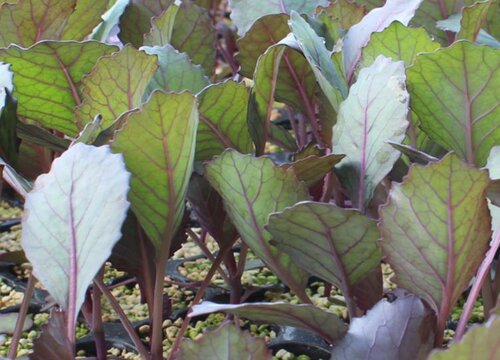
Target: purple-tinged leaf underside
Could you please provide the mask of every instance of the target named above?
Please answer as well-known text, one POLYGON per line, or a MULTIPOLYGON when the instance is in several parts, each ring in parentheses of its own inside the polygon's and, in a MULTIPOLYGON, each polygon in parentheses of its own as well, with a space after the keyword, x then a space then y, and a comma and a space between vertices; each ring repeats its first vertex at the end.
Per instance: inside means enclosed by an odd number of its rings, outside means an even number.
POLYGON ((380 266, 381 254, 376 242, 379 237, 379 233, 375 221, 366 217, 355 210, 343 209, 331 204, 308 202, 301 202, 279 213, 271 214, 266 228, 273 237, 272 243, 280 250, 289 255, 295 263, 309 273, 318 277, 340 288, 349 305, 351 316, 356 316, 353 287, 380 266))
POLYGON ((456 154, 448 154, 441 161, 425 166, 414 165, 410 167, 409 173, 401 184, 393 184, 387 204, 380 208, 381 219, 379 225, 382 238, 380 244, 387 261, 394 270, 397 284, 425 299, 438 316, 438 328, 444 329, 445 322, 454 305, 474 275, 487 250, 490 237, 490 217, 484 192, 489 181, 486 171, 473 168, 464 164, 456 154))
POLYGON ((224 201, 225 208, 242 239, 269 268, 302 299, 308 298, 304 292, 304 286, 308 276, 296 266, 287 255, 280 253, 278 249, 270 244, 271 234, 264 229, 269 213, 280 211, 300 201, 309 199, 304 184, 298 181, 293 174, 273 165, 272 160, 265 158, 255 158, 249 155, 243 155, 233 150, 226 150, 223 154, 206 165, 206 178, 222 197, 224 201))
POLYGON ((431 139, 448 150, 456 152, 471 165, 484 166, 491 148, 495 145, 500 143, 500 126, 498 120, 500 116, 500 94, 498 90, 500 83, 500 52, 486 46, 479 46, 465 41, 455 42, 452 46, 434 52, 417 56, 414 65, 407 70, 408 87, 411 97, 411 106, 420 119, 421 127, 431 139))
POLYGON ((247 113, 249 97, 249 92, 244 83, 238 83, 234 81, 226 81, 226 82, 215 84, 210 86, 205 89, 197 96, 199 105, 200 119, 200 123, 198 128, 196 150, 196 161, 203 161, 211 159, 213 156, 221 154, 227 148, 232 148, 237 150, 242 153, 251 153, 253 150, 253 144, 250 135, 247 120, 247 113))
POLYGON ((300 305, 285 303, 247 303, 235 305, 225 304, 218 304, 210 302, 205 302, 194 306, 192 311, 189 316, 191 317, 218 312, 223 312, 255 321, 296 327, 312 331, 318 334, 331 343, 336 343, 344 336, 347 331, 347 326, 338 316, 312 305, 300 305))
POLYGON ((120 230, 129 206, 127 199, 130 175, 127 171, 121 155, 112 154, 108 146, 96 147, 78 143, 71 147, 53 162, 50 172, 37 178, 32 191, 26 196, 25 213, 22 222, 23 229, 22 246, 33 267, 34 274, 68 315, 68 326, 73 326, 89 285, 93 278, 109 256, 113 247, 121 236, 120 230))
POLYGON ((75 360, 73 346, 66 336, 65 331, 66 326, 64 313, 53 308, 52 310, 47 324, 43 325, 41 331, 41 335, 34 342, 33 352, 30 356, 30 359, 37 360, 57 359, 62 360, 75 360))
POLYGON ((434 336, 433 328, 435 319, 432 313, 417 296, 399 291, 394 294, 397 298, 390 302, 384 298, 362 317, 353 319, 347 334, 333 350, 331 360, 394 360, 407 359, 424 360, 433 348, 434 336))
POLYGON ((272 360, 272 353, 267 349, 266 344, 263 338, 254 337, 249 333, 238 328, 233 324, 228 322, 224 324, 219 328, 213 331, 207 332, 199 339, 195 340, 184 339, 177 359, 188 360, 272 360))
POLYGON ((362 49, 368 42, 372 33, 382 31, 394 21, 399 21, 406 26, 414 15, 422 0, 388 0, 383 7, 374 9, 367 14, 359 23, 351 27, 344 38, 342 50, 347 82, 351 83, 357 66, 361 58, 362 49))
POLYGON ((380 55, 371 66, 360 71, 357 82, 352 86, 348 97, 341 105, 336 124, 333 128, 333 154, 347 154, 336 167, 339 178, 352 201, 353 206, 364 212, 365 207, 371 199, 375 188, 390 171, 401 154, 385 141, 403 142, 408 124, 407 117, 409 97, 405 87, 404 62, 394 62, 380 55))
POLYGON ((37 122, 45 127, 60 131, 69 136, 78 135, 78 128, 73 115, 76 106, 82 103, 82 93, 81 86, 83 76, 90 71, 98 59, 117 50, 115 46, 110 46, 93 41, 79 42, 70 41, 66 42, 44 41, 26 49, 13 45, 5 49, 0 49, 0 61, 11 64, 10 68, 14 74, 15 95, 18 101, 18 114, 21 119, 37 122))
POLYGON ((131 207, 145 231, 158 251, 164 241, 171 241, 182 219, 184 213, 186 193, 193 166, 196 132, 198 124, 198 113, 194 96, 188 93, 177 94, 173 93, 167 94, 160 91, 155 91, 139 111, 128 114, 126 124, 122 130, 118 132, 112 145, 113 151, 123 153, 128 170, 132 173, 130 195, 131 207))
POLYGON ((100 114, 103 118, 101 123, 103 127, 109 126, 121 115, 126 112, 139 107, 146 89, 158 68, 156 56, 151 56, 128 45, 112 55, 101 58, 90 73, 82 81, 82 102, 75 112, 76 120, 80 128, 93 120, 96 115, 100 114))

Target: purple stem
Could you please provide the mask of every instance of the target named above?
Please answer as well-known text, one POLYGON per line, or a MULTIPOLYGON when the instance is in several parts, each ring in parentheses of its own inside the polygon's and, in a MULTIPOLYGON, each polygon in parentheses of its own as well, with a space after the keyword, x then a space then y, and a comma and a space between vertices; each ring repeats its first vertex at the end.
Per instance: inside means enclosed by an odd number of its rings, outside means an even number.
POLYGON ((456 330, 454 341, 456 342, 460 341, 465 332, 466 327, 467 323, 470 318, 473 307, 476 300, 478 296, 483 283, 486 278, 489 274, 491 265, 494 259, 496 253, 500 246, 500 231, 496 230, 496 235, 486 256, 479 268, 474 285, 473 285, 466 302, 456 330))
MULTIPOLYGON (((106 348, 104 331, 102 319, 102 314, 101 301, 102 293, 98 286, 93 286, 92 293, 92 320, 91 325, 95 343, 96 349, 96 356, 98 360, 106 360, 106 348)), ((104 272, 104 268, 103 267, 95 277, 102 280, 104 272)), ((94 281, 94 285, 95 285, 95 280, 94 281)))

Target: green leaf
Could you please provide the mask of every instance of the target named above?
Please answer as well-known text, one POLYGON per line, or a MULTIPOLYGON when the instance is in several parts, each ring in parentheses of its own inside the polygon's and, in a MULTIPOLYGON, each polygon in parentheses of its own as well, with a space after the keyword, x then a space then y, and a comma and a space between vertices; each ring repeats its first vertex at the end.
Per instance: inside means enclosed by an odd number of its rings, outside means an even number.
POLYGON ((383 7, 374 9, 367 14, 359 23, 350 28, 343 40, 342 52, 344 60, 344 66, 346 77, 348 83, 352 82, 355 70, 361 58, 362 49, 368 42, 372 33, 381 31, 388 27, 393 21, 399 21, 406 26, 414 15, 422 0, 412 0, 406 1, 392 0, 388 0, 383 7))
POLYGON ((69 139, 62 138, 57 136, 46 130, 38 126, 30 124, 26 124, 21 122, 17 122, 16 130, 17 132, 17 137, 23 141, 28 142, 32 144, 39 145, 45 148, 58 152, 62 152, 66 151, 71 143, 69 139))
POLYGON ((93 31, 91 35, 92 39, 97 41, 106 42, 106 41, 110 35, 113 28, 118 25, 120 18, 128 5, 130 0, 116 0, 112 6, 101 16, 102 21, 93 31))
POLYGON ((477 325, 468 330, 461 342, 456 343, 452 343, 447 350, 441 351, 434 351, 429 358, 429 360, 450 360, 487 359, 496 359, 498 356, 498 345, 500 342, 500 317, 496 316, 492 316, 490 320, 485 324, 480 326, 477 325))
POLYGON ((486 171, 473 168, 464 164, 456 154, 448 154, 440 161, 427 166, 412 166, 407 176, 401 184, 393 183, 388 202, 380 210, 381 219, 379 226, 382 237, 380 244, 387 261, 395 272, 397 284, 425 299, 438 315, 438 326, 443 330, 447 317, 464 289, 473 277, 487 250, 490 237, 490 218, 484 193, 489 181, 486 171))
POLYGON ((298 180, 303 181, 309 188, 317 184, 328 172, 332 171, 334 166, 344 158, 344 155, 330 154, 322 157, 314 155, 308 156, 291 163, 286 163, 280 166, 287 170, 293 171, 298 180))
POLYGON ((402 143, 408 123, 406 119, 409 98, 405 88, 404 62, 394 62, 380 55, 371 66, 360 71, 357 82, 352 86, 348 97, 341 105, 337 122, 333 129, 333 153, 347 155, 336 167, 338 176, 352 201, 353 206, 364 212, 365 207, 371 199, 375 188, 385 176, 389 173, 400 154, 385 141, 390 140, 402 143))
POLYGON ((361 68, 366 67, 373 63, 378 55, 383 55, 391 58, 395 61, 403 60, 406 66, 412 65, 418 53, 431 52, 440 48, 440 44, 433 41, 424 28, 413 28, 407 27, 396 21, 384 30, 380 32, 373 33, 368 44, 362 49, 362 59, 360 63, 361 68))
POLYGON ((342 338, 347 331, 347 327, 340 318, 336 315, 312 305, 298 305, 280 302, 270 303, 253 303, 233 305, 225 304, 219 304, 206 301, 198 305, 195 305, 190 315, 191 317, 218 312, 225 312, 240 317, 247 318, 253 321, 269 323, 295 327, 309 330, 317 333, 331 343, 335 342, 342 338))
POLYGON ((365 10, 364 6, 355 3, 348 0, 338 0, 332 3, 327 7, 321 9, 318 15, 319 21, 325 26, 330 37, 333 46, 340 38, 342 38, 346 31, 354 25, 360 22, 365 14, 365 10))
POLYGON ((19 122, 17 116, 17 103, 8 90, 6 92, 5 106, 0 111, 0 157, 8 161, 12 166, 16 166, 20 142, 20 140, 17 135, 16 127, 19 122))
POLYGON ((225 81, 227 82, 215 84, 206 88, 198 95, 198 99, 200 116, 200 123, 198 129, 196 151, 196 161, 202 161, 209 160, 215 155, 219 155, 227 148, 232 148, 237 150, 242 153, 253 153, 253 145, 248 128, 247 119, 247 108, 249 96, 249 92, 244 83, 239 83, 232 81, 225 81))
POLYGON ((423 165, 429 164, 427 163, 438 161, 439 159, 430 155, 415 149, 409 146, 391 141, 387 141, 388 145, 389 144, 399 151, 407 156, 411 162, 414 162, 423 165))
POLYGON ((148 32, 151 26, 151 18, 155 16, 159 16, 162 12, 168 9, 176 1, 172 0, 131 0, 120 19, 120 29, 119 38, 124 44, 131 43, 134 47, 138 48, 143 45, 143 35, 148 32))
POLYGON ((0 60, 11 64, 11 69, 14 74, 14 85, 18 102, 18 115, 25 120, 35 121, 46 127, 60 131, 67 135, 72 136, 78 134, 78 128, 73 115, 74 108, 81 103, 82 94, 80 89, 83 76, 91 70, 98 58, 117 50, 115 46, 110 46, 93 41, 79 42, 66 42, 44 41, 26 49, 13 45, 6 49, 0 49, 0 60))
MULTIPOLYGON (((375 221, 366 217, 355 210, 348 210, 329 204, 310 202, 302 202, 279 213, 272 214, 266 227, 273 237, 272 243, 280 250, 289 255, 295 263, 309 273, 318 277, 338 287, 342 292, 348 303, 353 301, 353 287, 380 266, 381 254, 376 242, 379 237, 379 233, 375 221)), ((356 315, 355 308, 350 306, 349 310, 351 317, 356 315)))
POLYGON ((206 165, 206 178, 223 198, 226 210, 242 239, 266 265, 302 299, 306 299, 303 286, 307 280, 307 275, 298 269, 288 256, 279 252, 277 248, 270 244, 271 236, 269 232, 264 229, 268 215, 272 212, 280 211, 286 207, 308 198, 305 186, 296 180, 293 174, 273 165, 272 160, 265 158, 254 158, 248 155, 242 155, 233 150, 226 150, 222 155, 206 165))
POLYGON ((282 13, 289 14, 293 11, 305 14, 313 14, 317 6, 327 6, 329 1, 323 0, 284 0, 277 2, 269 0, 254 0, 251 3, 245 0, 231 0, 230 3, 232 11, 231 14, 231 18, 233 22, 238 28, 238 34, 242 35, 247 32, 247 31, 257 19, 265 15, 282 13))
POLYGON ((214 331, 206 332, 200 339, 194 340, 185 339, 180 347, 179 358, 185 360, 209 360, 213 359, 222 360, 272 360, 272 353, 267 349, 266 344, 263 338, 254 337, 247 332, 242 330, 231 323, 224 323, 221 327, 214 331))
POLYGON ((144 45, 149 46, 161 46, 165 45, 170 44, 172 38, 172 34, 175 23, 176 16, 179 10, 179 6, 173 4, 158 16, 153 17, 151 20, 151 28, 150 32, 144 35, 144 45))
POLYGON ((73 146, 53 162, 50 172, 37 178, 33 190, 26 196, 25 211, 22 222, 22 245, 26 255, 33 267, 34 274, 58 303, 68 314, 68 327, 74 326, 77 315, 84 300, 86 291, 90 283, 109 256, 113 247, 121 236, 120 230, 129 206, 127 199, 130 175, 127 171, 121 155, 111 154, 109 146, 95 147, 79 143, 73 146), (52 266, 46 266, 49 261, 52 266))
POLYGON ((133 210, 158 252, 164 242, 170 242, 182 219, 185 205, 185 197, 193 165, 196 132, 198 123, 198 113, 194 96, 188 93, 177 94, 173 93, 167 94, 156 90, 141 110, 124 115, 128 118, 125 127, 117 133, 116 138, 112 145, 114 151, 123 153, 127 167, 132 174, 131 189, 129 196, 133 210))
POLYGON ((73 12, 71 14, 66 20, 65 25, 60 37, 61 40, 84 40, 88 35, 92 33, 93 29, 100 23, 101 17, 113 4, 116 0, 102 0, 98 1, 90 0, 76 0, 76 5, 73 12))
POLYGON ((473 42, 477 40, 476 39, 481 29, 481 27, 485 21, 488 15, 491 5, 493 5, 493 0, 485 0, 481 1, 476 1, 473 5, 464 7, 462 10, 462 15, 460 31, 459 31, 455 39, 465 39, 473 42))
POLYGON ((95 115, 102 115, 102 126, 106 127, 112 124, 120 115, 141 105, 143 95, 148 85, 158 68, 156 56, 151 56, 128 45, 113 55, 104 57, 99 60, 90 74, 85 77, 82 84, 82 91, 83 95, 81 105, 77 108, 75 115, 80 128, 94 119, 95 115))
POLYGON ((180 92, 184 90, 187 90, 193 93, 197 93, 203 89, 209 82, 201 67, 193 64, 187 55, 179 52, 168 44, 162 47, 156 46, 152 47, 144 46, 139 49, 150 55, 156 55, 158 58, 158 69, 155 73, 147 88, 144 96, 145 100, 154 90, 159 89, 166 91, 180 92))
POLYGON ((498 88, 500 84, 500 52, 485 46, 477 46, 465 41, 460 41, 447 48, 439 50, 433 53, 419 55, 413 66, 407 70, 408 82, 408 87, 411 97, 411 106, 420 119, 422 128, 431 139, 448 150, 452 150, 456 152, 469 163, 483 166, 492 147, 500 142, 500 127, 497 120, 500 116, 500 108, 498 104, 498 88))
POLYGON ((338 110, 340 102, 347 97, 347 85, 345 79, 338 66, 332 61, 331 54, 327 49, 322 38, 317 35, 309 24, 296 12, 292 12, 291 16, 290 25, 292 32, 298 46, 308 61, 312 69, 321 88, 335 110, 338 110))
POLYGON ((332 351, 332 359, 339 360, 351 360, 355 359, 372 360, 380 359, 391 360, 405 359, 424 360, 432 349, 434 340, 434 315, 417 296, 399 290, 391 294, 392 301, 385 299, 378 302, 365 316, 353 319, 347 334, 332 351))

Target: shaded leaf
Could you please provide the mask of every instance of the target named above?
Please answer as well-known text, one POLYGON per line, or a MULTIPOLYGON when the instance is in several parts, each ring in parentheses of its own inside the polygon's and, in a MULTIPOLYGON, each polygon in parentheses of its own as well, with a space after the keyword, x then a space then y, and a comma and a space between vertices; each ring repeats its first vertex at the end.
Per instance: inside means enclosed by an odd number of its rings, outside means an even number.
POLYGON ((321 88, 335 110, 338 110, 340 102, 347 97, 347 87, 345 79, 338 66, 332 61, 331 54, 326 47, 322 38, 317 35, 309 24, 296 12, 291 13, 290 27, 294 38, 298 46, 308 61, 312 69, 321 88))
POLYGON ((490 219, 484 194, 485 189, 489 181, 486 171, 466 166, 456 154, 448 154, 441 161, 425 166, 411 166, 408 175, 401 184, 393 183, 388 202, 380 210, 381 220, 379 226, 382 237, 380 243, 387 261, 395 271, 397 284, 425 299, 438 315, 438 327, 443 326, 449 313, 467 285, 473 277, 487 250, 490 237, 490 219))
POLYGON ((418 53, 431 52, 440 48, 440 44, 433 41, 424 28, 413 28, 407 27, 397 21, 395 21, 383 31, 373 33, 368 44, 362 49, 362 59, 360 63, 361 68, 368 66, 373 63, 378 55, 383 55, 391 58, 395 61, 401 60, 404 61, 406 66, 412 65, 418 53))
POLYGON ((105 42, 109 37, 114 27, 118 25, 120 18, 128 5, 130 0, 115 0, 113 5, 101 16, 102 21, 100 23, 93 31, 91 35, 91 38, 98 41, 105 42))
POLYGON ((101 58, 90 73, 84 78, 82 86, 82 102, 75 112, 78 124, 82 127, 100 114, 102 118, 102 126, 106 127, 112 124, 121 114, 140 106, 145 90, 158 68, 156 56, 150 56, 143 52, 139 51, 128 45, 118 52, 112 55, 101 58))
POLYGON ((73 326, 84 299, 86 290, 95 275, 109 256, 112 248, 121 236, 120 229, 129 205, 127 198, 129 176, 121 155, 111 154, 109 147, 105 146, 99 148, 79 143, 73 146, 54 161, 50 172, 37 178, 33 190, 26 196, 25 213, 23 220, 22 246, 33 267, 34 274, 64 310, 68 312, 68 326, 73 326), (48 260, 52 266, 47 267, 48 260))
POLYGON ((481 1, 476 1, 473 5, 464 7, 462 10, 461 28, 456 37, 458 39, 464 39, 469 40, 473 42, 475 41, 480 31, 482 26, 486 19, 490 8, 493 4, 493 0, 485 0, 481 1))
POLYGON ((215 155, 221 154, 226 148, 232 148, 237 150, 242 153, 250 153, 254 150, 248 127, 247 120, 247 110, 249 98, 249 92, 244 83, 238 83, 234 81, 227 81, 225 82, 212 85, 203 90, 198 96, 200 119, 197 136, 196 155, 196 160, 199 161, 209 160, 215 155))
POLYGON ((346 31, 354 25, 360 22, 365 14, 365 7, 349 0, 337 0, 332 2, 327 8, 320 8, 318 18, 322 24, 326 27, 328 33, 331 38, 332 45, 334 45, 339 39, 343 37, 346 31))
POLYGON ((434 317, 432 313, 417 296, 399 291, 394 294, 398 297, 393 301, 382 300, 362 318, 354 318, 347 334, 333 350, 331 360, 372 360, 377 359, 392 360, 407 359, 424 360, 433 347, 434 337, 434 317))
POLYGON ((151 26, 151 17, 159 15, 175 2, 174 0, 131 0, 120 19, 120 29, 119 38, 124 44, 131 43, 134 47, 138 48, 143 45, 143 35, 148 32, 151 26))
POLYGON ((242 155, 233 150, 226 150, 222 155, 206 165, 206 178, 223 198, 226 210, 241 237, 257 256, 263 260, 276 274, 285 283, 299 296, 305 297, 303 287, 307 279, 307 275, 298 269, 288 256, 279 252, 276 248, 269 243, 271 236, 264 228, 268 215, 272 212, 280 211, 286 207, 308 198, 307 192, 303 184, 297 181, 293 174, 273 165, 271 159, 261 158, 254 158, 248 155, 242 155))
POLYGON ((156 16, 151 19, 151 28, 150 32, 144 35, 144 45, 149 46, 162 46, 170 44, 172 38, 172 34, 175 23, 176 16, 179 10, 179 6, 174 4, 170 6, 158 16, 156 16))
POLYGON ((341 161, 344 155, 332 154, 320 157, 315 155, 308 156, 292 163, 286 163, 280 166, 283 168, 293 172, 299 181, 304 181, 309 188, 313 186, 323 179, 326 174, 331 171, 336 164, 341 161))
POLYGON ((253 303, 234 305, 218 304, 206 301, 198 305, 195 305, 189 316, 192 317, 215 312, 224 312, 255 321, 296 327, 309 330, 319 334, 331 343, 337 342, 347 332, 347 327, 337 315, 321 309, 312 305, 298 305, 280 302, 270 303, 253 303))
POLYGON ((33 189, 33 184, 22 176, 16 172, 16 170, 9 165, 2 159, 0 157, 0 165, 3 166, 2 175, 3 179, 24 199, 28 193, 33 189))
POLYGON ((0 109, 0 157, 8 161, 11 165, 16 166, 20 142, 20 140, 17 135, 16 127, 18 123, 17 114, 17 103, 8 90, 6 90, 5 106, 0 109))
POLYGON ((363 212, 365 207, 372 197, 374 189, 383 178, 389 173, 400 154, 385 141, 390 140, 402 143, 408 123, 406 119, 409 100, 405 85, 404 62, 394 62, 380 55, 371 66, 360 71, 357 82, 351 87, 348 98, 342 103, 338 116, 337 123, 333 129, 333 144, 332 153, 347 155, 336 167, 338 176, 352 201, 353 205, 363 212))
POLYGON ((61 360, 74 360, 74 350, 72 345, 66 335, 65 330, 65 317, 63 312, 53 309, 51 312, 48 323, 42 326, 41 336, 35 340, 34 343, 33 353, 30 355, 30 359, 35 360, 60 359, 61 360))
POLYGON ((79 42, 66 42, 44 41, 26 49, 13 45, 6 49, 0 49, 0 60, 11 64, 11 69, 14 73, 14 84, 18 101, 18 114, 21 118, 36 122, 46 127, 60 131, 69 136, 75 136, 78 132, 78 128, 74 118, 74 108, 81 103, 82 99, 81 85, 83 76, 90 71, 99 58, 117 50, 115 46, 110 46, 93 41, 79 42))
POLYGON ((70 144, 70 140, 53 135, 52 133, 38 126, 21 122, 17 122, 17 136, 22 140, 29 143, 39 145, 54 151, 58 152, 62 152, 66 151, 70 144))
POLYGON ((252 336, 247 332, 241 330, 231 323, 224 323, 221 327, 214 331, 207 332, 199 339, 193 341, 188 339, 184 340, 180 348, 179 359, 190 360, 272 360, 272 353, 267 349, 266 344, 263 338, 257 338, 252 336))
POLYGON ((278 2, 267 0, 255 0, 250 3, 244 0, 230 0, 230 5, 232 10, 231 17, 234 23, 238 28, 238 34, 242 35, 247 32, 247 31, 257 19, 265 15, 282 13, 289 14, 293 11, 305 14, 313 14, 317 6, 327 6, 329 1, 323 0, 282 0, 278 2))
POLYGON ((112 146, 114 151, 123 153, 127 167, 132 174, 129 198, 132 204, 132 209, 158 252, 164 242, 170 242, 182 219, 185 206, 185 197, 193 164, 196 131, 198 123, 198 116, 195 97, 188 93, 177 94, 173 93, 167 94, 156 90, 141 110, 128 114, 125 127, 117 134, 112 146))
POLYGON ((420 119, 421 127, 431 139, 448 150, 452 150, 456 152, 469 163, 483 166, 492 147, 500 142, 500 127, 497 120, 500 116, 499 95, 497 90, 500 83, 500 52, 485 46, 477 46, 465 41, 460 41, 447 48, 431 53, 418 55, 414 65, 407 70, 408 82, 408 87, 411 97, 411 106, 420 119))
POLYGON ((186 54, 179 52, 168 44, 162 47, 154 46, 155 47, 144 46, 139 49, 150 55, 156 55, 158 58, 158 69, 155 73, 151 81, 147 87, 144 97, 146 100, 154 90, 159 89, 166 91, 180 92, 186 90, 196 94, 208 84, 208 80, 204 74, 203 70, 199 65, 194 65, 186 54))
POLYGON ((13 76, 12 72, 10 71, 9 70, 9 64, 4 64, 0 62, 0 114, 5 104, 5 101, 7 97, 7 92, 12 92, 13 88, 12 80, 13 76))
POLYGON ((406 26, 414 15, 422 0, 411 0, 407 1, 397 0, 388 0, 383 7, 374 9, 365 16, 362 21, 350 28, 343 40, 343 45, 342 50, 344 61, 344 66, 348 83, 352 81, 354 72, 361 58, 361 53, 362 49, 368 42, 372 33, 382 31, 394 21, 398 21, 406 26))
MULTIPOLYGON (((380 251, 377 246, 376 241, 379 237, 376 222, 368 218, 356 211, 343 209, 331 204, 308 202, 303 202, 286 209, 282 212, 273 214, 269 218, 269 222, 266 228, 273 236, 272 243, 282 251, 288 254, 296 264, 311 274, 317 276, 341 289, 348 302, 353 300, 353 286, 379 266, 381 259, 380 251)), ((351 316, 355 316, 354 307, 349 307, 351 316)))
POLYGON ((391 141, 386 142, 399 151, 407 156, 411 161, 419 164, 424 165, 429 164, 427 163, 438 161, 439 159, 406 145, 398 143, 391 141))

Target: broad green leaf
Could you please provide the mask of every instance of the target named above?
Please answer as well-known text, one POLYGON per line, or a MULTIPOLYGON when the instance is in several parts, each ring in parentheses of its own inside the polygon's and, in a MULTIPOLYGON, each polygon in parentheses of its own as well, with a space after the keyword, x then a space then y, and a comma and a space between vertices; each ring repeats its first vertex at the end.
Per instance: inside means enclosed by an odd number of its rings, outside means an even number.
POLYGON ((492 147, 500 142, 500 128, 498 120, 500 113, 498 85, 500 87, 500 52, 485 46, 477 46, 465 41, 460 41, 447 48, 439 50, 433 53, 419 55, 413 66, 407 70, 408 86, 411 97, 411 106, 420 119, 422 128, 431 139, 448 150, 453 150, 469 163, 483 166, 492 147))
POLYGON ((200 338, 194 341, 187 339, 183 341, 179 351, 179 359, 188 360, 272 360, 272 354, 266 346, 266 343, 263 338, 254 337, 249 333, 238 328, 233 323, 224 323, 221 327, 214 331, 207 332, 200 338))
POLYGON ((74 112, 80 129, 97 115, 102 115, 102 126, 106 127, 112 124, 120 115, 141 105, 143 94, 158 68, 156 56, 151 56, 128 45, 113 55, 101 58, 90 73, 82 81, 82 103, 74 112))
POLYGON ((339 178, 350 197, 354 206, 363 212, 366 206, 372 197, 375 188, 385 176, 389 173, 400 154, 385 141, 390 140, 402 143, 408 123, 406 119, 409 99, 405 86, 404 62, 394 62, 380 55, 371 66, 360 71, 357 82, 352 86, 348 97, 341 105, 337 122, 333 129, 333 145, 332 152, 336 154, 346 154, 346 156, 336 167, 339 178))
POLYGON ((242 153, 253 153, 253 145, 248 128, 247 119, 247 108, 249 96, 249 92, 244 83, 239 83, 232 81, 225 81, 208 87, 199 94, 198 98, 200 117, 200 122, 197 135, 196 156, 196 161, 203 161, 211 159, 215 155, 219 155, 227 148, 232 148, 237 150, 242 153))
POLYGON ((112 6, 101 16, 102 21, 100 23, 93 31, 91 35, 92 39, 97 41, 106 42, 106 41, 110 35, 113 28, 118 25, 120 18, 128 5, 130 0, 116 0, 112 6))
POLYGON ((92 33, 93 29, 100 23, 101 19, 100 17, 112 6, 115 0, 102 0, 98 1, 92 0, 76 0, 74 10, 66 20, 65 25, 60 38, 62 40, 83 40, 92 33))
POLYGON ((175 5, 171 5, 163 12, 158 16, 151 18, 151 28, 150 32, 144 35, 144 45, 149 46, 160 46, 170 44, 172 38, 172 34, 175 23, 176 16, 179 10, 179 6, 175 5))
POLYGON ((478 360, 497 359, 499 354, 498 349, 498 345, 500 342, 500 316, 493 316, 486 324, 474 326, 468 331, 460 342, 450 344, 447 350, 441 351, 434 351, 429 358, 429 360, 463 360, 476 359, 478 360))
POLYGON ((208 84, 208 80, 204 73, 203 69, 198 65, 194 65, 185 53, 180 53, 169 44, 161 47, 157 46, 152 47, 144 46, 139 49, 150 55, 156 55, 158 58, 158 69, 155 73, 151 81, 148 85, 144 97, 146 100, 154 90, 159 89, 166 91, 180 92, 186 90, 196 94, 208 84))
POLYGON ((318 17, 320 21, 327 29, 328 34, 331 38, 332 45, 334 45, 339 39, 343 37, 346 31, 354 25, 360 22, 365 14, 365 10, 364 6, 356 4, 356 3, 349 0, 338 0, 333 2, 326 8, 321 8, 318 17))
POLYGON ((230 0, 230 5, 232 10, 231 14, 231 18, 236 26, 238 27, 238 34, 242 35, 247 32, 247 31, 257 19, 265 15, 282 13, 289 14, 294 11, 304 14, 313 14, 315 11, 317 6, 327 6, 329 1, 323 0, 281 0, 277 2, 270 0, 254 0, 250 2, 243 0, 230 0))
POLYGON ((291 163, 286 163, 280 166, 283 168, 293 172, 299 181, 303 181, 309 187, 313 186, 323 179, 328 172, 332 171, 334 166, 344 158, 344 155, 331 154, 324 156, 311 155, 291 163))
POLYGON ((273 144, 277 145, 287 151, 293 152, 297 150, 297 146, 295 138, 293 137, 287 129, 271 122, 268 134, 268 141, 273 144))
POLYGON ((490 218, 484 193, 489 181, 487 172, 470 167, 464 164, 456 154, 448 154, 440 161, 427 166, 412 165, 407 176, 401 184, 393 183, 388 202, 380 210, 381 219, 379 226, 382 237, 380 244, 386 260, 394 270, 397 284, 425 299, 432 308, 437 313, 442 326, 462 292, 474 275, 487 250, 490 237, 490 218))
POLYGON ((90 71, 98 59, 117 50, 115 46, 110 46, 93 41, 79 42, 66 42, 44 41, 26 49, 13 45, 6 49, 0 49, 0 60, 10 64, 14 75, 15 96, 18 100, 18 115, 23 119, 36 122, 46 127, 60 131, 69 136, 75 136, 79 131, 73 115, 75 107, 82 102, 82 96, 81 86, 83 76, 90 71))
POLYGON ((378 55, 383 55, 391 58, 395 61, 403 60, 406 66, 412 65, 418 53, 431 52, 440 48, 440 44, 433 41, 424 28, 413 28, 407 27, 396 21, 384 30, 380 32, 373 33, 368 44, 362 49, 362 59, 360 63, 361 68, 366 67, 373 63, 378 55))
POLYGON ((185 197, 192 170, 195 146, 195 139, 198 122, 198 113, 194 96, 188 93, 177 94, 173 93, 167 94, 160 91, 154 91, 149 100, 139 111, 126 114, 127 119, 125 127, 117 134, 112 146, 114 151, 123 153, 128 170, 132 173, 131 186, 129 197, 133 210, 158 252, 163 243, 171 240, 182 219, 185 205, 185 197))
POLYGON ((280 302, 270 303, 246 303, 235 305, 223 304, 219 304, 206 301, 193 307, 193 311, 190 314, 191 317, 218 312, 224 312, 255 321, 296 327, 309 330, 319 334, 331 343, 335 342, 342 338, 347 331, 347 327, 340 318, 336 315, 312 305, 298 305, 280 302))
MULTIPOLYGON (((311 274, 317 276, 341 289, 348 303, 353 301, 353 286, 380 266, 381 254, 376 242, 379 237, 379 233, 375 221, 366 217, 355 210, 347 210, 331 204, 308 202, 302 202, 279 213, 272 214, 266 227, 273 237, 272 243, 280 250, 289 255, 296 264, 311 274)), ((349 306, 350 316, 356 315, 354 306, 349 306)))
POLYGON ((340 102, 347 97, 347 87, 346 82, 338 66, 332 61, 331 54, 327 49, 322 38, 317 35, 309 24, 296 12, 292 12, 291 17, 290 26, 294 38, 298 46, 308 61, 312 69, 321 88, 335 110, 338 110, 340 102))
POLYGON ((68 314, 68 326, 74 326, 87 289, 91 281, 109 256, 113 247, 121 236, 120 230, 129 206, 127 199, 130 175, 127 171, 121 155, 112 154, 108 146, 96 147, 79 143, 73 146, 53 162, 50 172, 37 178, 33 189, 26 197, 23 221, 22 245, 27 257, 32 265, 34 274, 58 303, 68 314))
POLYGON ((346 77, 348 83, 352 82, 355 70, 361 58, 361 53, 362 49, 368 42, 372 33, 382 31, 394 21, 399 21, 406 26, 414 15, 422 0, 411 0, 407 1, 395 0, 388 0, 383 7, 374 9, 367 14, 359 23, 351 27, 344 38, 342 50, 344 61, 344 65, 346 77))
POLYGON ((175 0, 131 0, 120 19, 120 29, 119 38, 124 44, 131 43, 134 47, 138 48, 143 45, 144 35, 146 33, 151 29, 151 17, 158 16, 170 6, 175 3, 175 0))
POLYGON ((428 308, 417 296, 400 291, 391 294, 397 298, 390 301, 384 299, 377 303, 365 316, 353 319, 347 334, 333 350, 331 360, 374 360, 378 359, 391 360, 409 359, 416 360, 424 360, 432 349, 434 340, 434 316, 428 308))
POLYGON ((481 1, 476 1, 473 5, 464 7, 462 10, 462 15, 460 31, 459 31, 455 39, 465 39, 474 42, 476 39, 487 16, 490 9, 493 4, 493 0, 485 0, 481 1))
POLYGON ((243 155, 233 150, 226 150, 222 155, 206 165, 206 178, 223 198, 226 210, 242 239, 252 250, 255 254, 265 262, 270 269, 302 299, 306 298, 303 287, 307 279, 307 275, 298 269, 288 256, 279 252, 279 250, 270 244, 271 234, 263 228, 270 213, 282 210, 286 207, 308 198, 307 192, 304 184, 297 181, 293 174, 273 165, 272 160, 265 158, 255 158, 248 155, 243 155))

